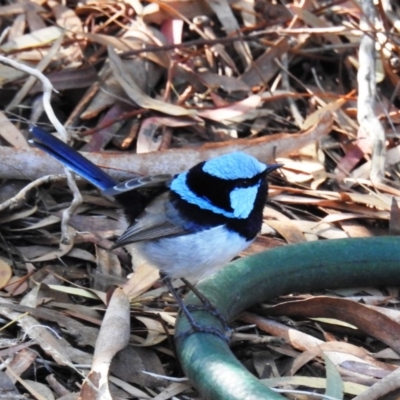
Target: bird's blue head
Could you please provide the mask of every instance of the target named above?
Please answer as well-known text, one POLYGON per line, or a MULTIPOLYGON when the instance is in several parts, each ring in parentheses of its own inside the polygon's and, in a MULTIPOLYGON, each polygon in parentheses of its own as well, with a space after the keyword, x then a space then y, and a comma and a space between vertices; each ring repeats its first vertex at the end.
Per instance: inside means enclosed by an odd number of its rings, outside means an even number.
POLYGON ((187 171, 176 176, 171 182, 170 189, 183 200, 200 208, 231 219, 245 219, 249 217, 260 197, 266 198, 266 191, 265 178, 267 174, 279 166, 268 166, 260 162, 253 157, 241 152, 235 152, 215 158, 197 165, 187 171))

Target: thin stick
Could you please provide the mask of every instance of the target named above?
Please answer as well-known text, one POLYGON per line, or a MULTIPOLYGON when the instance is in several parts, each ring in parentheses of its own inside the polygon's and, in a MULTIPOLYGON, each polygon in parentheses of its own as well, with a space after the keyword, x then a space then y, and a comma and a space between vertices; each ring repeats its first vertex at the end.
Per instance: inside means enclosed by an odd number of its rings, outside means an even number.
MULTIPOLYGON (((379 183, 383 180, 385 171, 385 133, 382 125, 376 115, 375 109, 376 95, 377 97, 376 86, 376 59, 375 36, 370 34, 364 33, 360 43, 359 54, 359 68, 357 76, 358 84, 358 113, 357 118, 361 129, 370 139, 372 143, 372 162, 370 174, 370 178, 373 183, 379 183)), ((363 13, 360 23, 361 28, 367 29, 371 26, 382 24, 377 22, 375 7, 373 0, 362 0, 361 5, 363 13)))
POLYGON ((8 209, 12 210, 15 206, 19 204, 21 200, 24 200, 26 196, 29 191, 42 185, 49 182, 54 182, 62 180, 65 180, 65 176, 61 175, 48 175, 40 178, 32 182, 19 191, 18 194, 0 204, 0 212, 8 209))
MULTIPOLYGON (((6 57, 0 55, 0 62, 11 66, 16 69, 23 71, 38 79, 43 84, 43 106, 50 121, 65 142, 68 142, 69 136, 65 128, 57 118, 52 107, 50 102, 53 89, 55 92, 55 90, 49 79, 38 70, 25 65, 6 57)), ((70 231, 68 228, 69 219, 82 202, 82 197, 78 189, 72 173, 68 168, 64 168, 67 178, 68 185, 73 195, 73 199, 69 208, 64 211, 63 214, 61 226, 62 237, 61 241, 65 244, 69 243, 72 239, 70 235, 70 231)))

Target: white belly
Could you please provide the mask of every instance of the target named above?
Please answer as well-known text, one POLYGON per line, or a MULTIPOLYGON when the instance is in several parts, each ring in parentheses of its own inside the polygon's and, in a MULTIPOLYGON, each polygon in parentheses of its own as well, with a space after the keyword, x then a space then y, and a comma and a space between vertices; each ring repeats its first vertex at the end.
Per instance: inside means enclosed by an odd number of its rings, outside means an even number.
POLYGON ((185 278, 193 282, 197 282, 212 274, 222 267, 252 243, 247 241, 236 233, 228 231, 222 226, 216 227, 193 234, 176 237, 164 238, 158 240, 137 242, 126 247, 131 253, 134 267, 143 261, 149 263, 159 269, 173 279, 178 278, 185 278))

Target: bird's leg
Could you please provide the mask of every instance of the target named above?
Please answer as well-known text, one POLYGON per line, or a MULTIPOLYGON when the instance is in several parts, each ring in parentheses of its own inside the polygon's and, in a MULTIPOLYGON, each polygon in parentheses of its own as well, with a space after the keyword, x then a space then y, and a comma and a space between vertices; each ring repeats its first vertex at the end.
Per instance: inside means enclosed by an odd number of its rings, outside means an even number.
MULTIPOLYGON (((213 327, 204 326, 197 323, 180 297, 173 286, 169 277, 165 276, 163 280, 166 286, 170 292, 174 297, 179 305, 180 309, 184 314, 188 321, 191 327, 193 332, 199 332, 210 333, 215 335, 228 342, 228 338, 219 330, 213 327)), ((189 335, 191 333, 189 332, 183 334, 183 338, 189 335)), ((211 304, 210 302, 207 303, 211 304)))
MULTIPOLYGON (((180 278, 184 283, 197 297, 203 304, 203 309, 204 309, 219 319, 223 326, 225 331, 230 332, 231 330, 226 320, 221 314, 215 306, 209 301, 207 297, 202 294, 191 282, 184 278, 180 278)), ((195 309, 199 309, 200 307, 193 306, 189 306, 189 308, 195 309)))

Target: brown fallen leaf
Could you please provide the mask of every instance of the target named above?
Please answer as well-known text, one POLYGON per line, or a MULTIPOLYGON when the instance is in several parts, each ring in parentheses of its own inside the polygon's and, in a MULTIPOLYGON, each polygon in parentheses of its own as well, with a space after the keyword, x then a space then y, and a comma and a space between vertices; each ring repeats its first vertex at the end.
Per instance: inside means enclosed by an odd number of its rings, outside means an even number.
POLYGON ((28 143, 26 139, 19 129, 18 130, 5 115, 3 112, 0 112, 0 123, 1 125, 0 136, 4 139, 10 144, 15 147, 23 147, 27 148, 29 147, 28 143))
POLYGON ((168 115, 181 116, 188 116, 197 114, 194 110, 190 110, 183 107, 165 102, 152 98, 143 92, 138 85, 127 72, 125 67, 121 60, 115 51, 111 46, 108 46, 108 52, 110 60, 110 65, 115 76, 119 83, 131 100, 132 100, 139 106, 145 109, 149 109, 162 112, 168 115))
POLYGON ((394 350, 400 353, 400 324, 394 321, 381 313, 362 304, 346 299, 319 296, 309 299, 292 302, 288 302, 267 308, 262 312, 268 315, 284 315, 308 317, 320 317, 335 318, 350 323, 369 335, 381 341, 386 344, 394 350))
POLYGON ((27 34, 16 39, 11 42, 10 41, 3 44, 0 48, 3 52, 7 53, 18 50, 21 50, 34 47, 39 47, 52 42, 59 38, 64 34, 61 28, 54 26, 50 26, 36 31, 32 33, 27 34))
POLYGON ((290 374, 295 374, 297 370, 310 361, 317 357, 321 356, 323 351, 327 355, 334 364, 339 367, 343 362, 352 361, 363 363, 374 367, 380 369, 391 371, 397 367, 395 366, 377 361, 371 356, 367 350, 349 343, 336 341, 326 342, 280 323, 248 312, 240 314, 239 319, 247 323, 255 324, 263 331, 276 336, 284 338, 286 342, 295 348, 304 351, 296 357, 290 371, 290 374))
POLYGON ((127 382, 144 387, 149 387, 153 388, 164 385, 166 381, 145 373, 147 372, 163 376, 167 373, 166 372, 156 352, 149 348, 128 346, 116 354, 112 361, 110 368, 110 372, 115 376, 127 382))
POLYGON ((285 221, 285 222, 270 220, 265 221, 265 223, 274 229, 285 239, 288 244, 293 243, 300 243, 306 241, 305 237, 301 230, 294 224, 292 224, 292 221, 285 221))
POLYGON ((258 95, 252 95, 241 101, 231 104, 225 107, 216 108, 209 110, 199 111, 198 116, 206 119, 210 119, 216 121, 237 122, 241 122, 247 119, 254 118, 254 112, 258 106, 262 104, 262 98, 258 95))
POLYGON ((91 362, 92 357, 88 354, 71 346, 64 338, 57 337, 52 329, 45 329, 49 328, 40 324, 38 320, 28 315, 24 315, 18 312, 12 311, 6 308, 9 304, 12 308, 12 303, 8 300, 4 298, 0 298, 0 314, 12 320, 16 320, 18 324, 27 335, 39 345, 46 354, 49 354, 58 365, 66 365, 75 370, 72 362, 86 364, 91 362))
POLYGON ((11 264, 12 264, 11 260, 5 259, 7 258, 0 257, 0 289, 4 288, 9 282, 12 276, 12 271, 11 264))
POLYGON ((275 60, 280 58, 282 54, 286 53, 289 47, 289 43, 288 39, 283 37, 274 42, 261 56, 257 58, 247 70, 241 75, 241 81, 251 87, 263 85, 271 79, 280 69, 279 65, 277 64, 275 60))
POLYGON ((15 375, 21 376, 26 370, 31 367, 35 360, 38 355, 36 352, 29 348, 25 348, 18 352, 8 365, 12 369, 14 373, 13 375, 6 372, 12 382, 14 383, 16 382, 15 375))
POLYGON ((86 400, 91 399, 96 399, 100 390, 102 399, 111 399, 111 395, 109 391, 108 375, 111 362, 116 353, 126 347, 129 341, 130 321, 129 299, 121 289, 116 289, 112 296, 105 315, 102 324, 96 344, 91 371, 88 376, 81 389, 81 397, 86 400))
POLYGON ((160 278, 159 271, 155 268, 145 263, 142 263, 137 266, 135 270, 130 277, 128 281, 123 287, 124 291, 131 301, 145 292, 160 278))
POLYGON ((28 289, 28 281, 27 276, 22 277, 18 276, 12 276, 7 285, 3 289, 10 294, 10 295, 15 297, 20 295, 27 291, 28 289))
POLYGON ((393 196, 390 212, 389 229, 389 233, 392 235, 399 235, 400 233, 400 207, 399 207, 397 199, 393 196))
POLYGON ((75 230, 71 227, 69 225, 68 229, 70 236, 71 239, 69 243, 60 243, 59 245, 59 249, 54 249, 45 253, 42 256, 31 259, 30 261, 33 262, 50 261, 48 260, 58 259, 63 256, 69 253, 73 247, 74 246, 74 242, 73 238, 75 237, 75 230))

